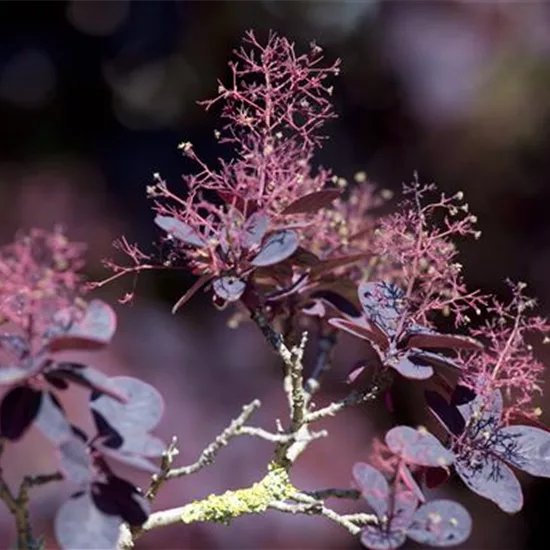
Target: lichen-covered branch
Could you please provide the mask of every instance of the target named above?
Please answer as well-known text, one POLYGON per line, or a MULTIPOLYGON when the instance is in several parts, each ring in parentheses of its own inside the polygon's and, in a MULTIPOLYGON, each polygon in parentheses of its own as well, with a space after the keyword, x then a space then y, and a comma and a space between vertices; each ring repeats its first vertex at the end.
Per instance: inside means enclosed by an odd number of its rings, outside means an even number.
POLYGON ((220 495, 211 495, 204 499, 192 502, 184 506, 153 513, 139 531, 131 533, 126 527, 123 531, 119 543, 119 549, 124 550, 132 548, 137 537, 148 531, 158 528, 179 523, 214 522, 228 524, 233 519, 245 514, 259 514, 265 512, 272 502, 287 499, 297 491, 290 482, 287 470, 276 464, 271 464, 267 474, 263 479, 249 487, 241 489, 228 491, 220 495))

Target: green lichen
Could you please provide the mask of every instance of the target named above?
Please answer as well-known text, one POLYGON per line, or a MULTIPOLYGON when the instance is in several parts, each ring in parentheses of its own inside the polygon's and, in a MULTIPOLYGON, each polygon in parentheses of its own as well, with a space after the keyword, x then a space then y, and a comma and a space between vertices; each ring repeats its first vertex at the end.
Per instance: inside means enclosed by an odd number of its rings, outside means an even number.
POLYGON ((268 473, 263 479, 244 489, 230 490, 221 495, 211 495, 201 500, 192 502, 183 508, 181 519, 182 523, 205 522, 215 522, 229 524, 231 520, 244 514, 263 513, 271 502, 285 500, 297 491, 292 485, 287 471, 279 465, 270 465, 268 473))

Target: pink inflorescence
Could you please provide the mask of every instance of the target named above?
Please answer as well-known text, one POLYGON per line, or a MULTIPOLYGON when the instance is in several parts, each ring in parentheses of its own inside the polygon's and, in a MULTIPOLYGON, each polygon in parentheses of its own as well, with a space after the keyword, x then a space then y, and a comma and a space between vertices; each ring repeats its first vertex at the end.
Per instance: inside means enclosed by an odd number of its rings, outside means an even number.
POLYGON ((67 311, 75 306, 75 301, 82 292, 82 278, 79 270, 84 266, 83 253, 85 249, 83 244, 70 242, 59 228, 51 232, 40 229, 33 229, 26 233, 18 234, 13 243, 0 247, 0 313, 3 323, 8 323, 19 328, 25 336, 33 337, 44 334, 48 327, 52 324, 53 316, 61 311, 67 311))

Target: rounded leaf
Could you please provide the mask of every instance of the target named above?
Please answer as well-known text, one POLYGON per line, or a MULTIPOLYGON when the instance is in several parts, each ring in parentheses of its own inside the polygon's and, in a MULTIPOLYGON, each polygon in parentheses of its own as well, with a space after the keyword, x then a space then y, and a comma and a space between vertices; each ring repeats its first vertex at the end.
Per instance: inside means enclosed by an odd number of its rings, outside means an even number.
POLYGON ((457 407, 467 422, 473 415, 480 415, 480 422, 486 425, 495 427, 499 425, 503 406, 503 401, 501 391, 497 390, 488 395, 481 393, 477 395, 474 399, 464 404, 457 407))
POLYGON ((242 227, 241 238, 241 244, 243 248, 248 249, 253 247, 260 246, 261 242, 267 231, 269 223, 269 217, 263 212, 256 212, 249 217, 244 223, 242 227))
POLYGON ((117 450, 124 453, 131 453, 147 457, 159 457, 163 454, 167 447, 165 443, 161 439, 139 431, 133 434, 129 433, 125 433, 123 438, 122 445, 117 450))
POLYGON ((51 392, 43 391, 40 407, 37 415, 34 424, 46 437, 56 445, 72 436, 72 428, 58 399, 51 392))
POLYGON ((5 438, 12 441, 18 440, 24 434, 38 414, 42 399, 42 392, 26 386, 18 386, 9 391, 4 397, 0 406, 0 435, 5 438))
POLYGON ((112 379, 93 367, 76 363, 58 363, 52 368, 48 369, 46 374, 49 382, 57 380, 69 381, 85 387, 110 396, 123 402, 125 397, 113 386, 112 379))
POLYGON ((56 537, 61 547, 67 550, 111 550, 116 548, 120 533, 120 527, 123 520, 117 516, 105 514, 96 507, 88 493, 79 493, 68 500, 62 505, 56 516, 54 526, 56 537))
POLYGON ((387 481, 384 475, 378 470, 369 464, 360 462, 353 465, 352 473, 355 481, 361 493, 378 517, 383 517, 386 513, 388 509, 390 489, 387 481))
POLYGON ((83 317, 77 321, 65 332, 57 335, 52 338, 48 344, 49 351, 55 352, 73 349, 96 349, 101 348, 110 342, 116 330, 117 322, 116 315, 113 309, 107 304, 100 300, 92 300, 88 305, 83 317))
POLYGON ((213 291, 222 299, 230 302, 239 300, 246 288, 246 283, 234 276, 224 276, 213 281, 213 291))
POLYGON ((520 425, 514 425, 505 427, 499 430, 494 449, 506 462, 534 476, 550 478, 550 433, 542 429, 536 427, 520 425))
POLYGON ((299 243, 299 236, 294 230, 281 230, 269 235, 265 241, 259 253, 251 260, 251 264, 259 267, 272 265, 280 262, 291 256, 297 250, 299 243))
POLYGON ((114 389, 125 397, 125 402, 120 402, 106 395, 92 392, 90 406, 92 410, 98 413, 108 420, 109 424, 121 434, 135 432, 137 428, 143 432, 151 430, 158 424, 162 416, 164 408, 164 401, 159 392, 151 385, 132 377, 121 376, 111 378, 114 389))
POLYGON ((406 532, 402 531, 387 531, 376 525, 368 525, 361 531, 361 543, 367 548, 371 550, 393 550, 402 546, 406 539, 406 532))
POLYGON ((520 484, 512 470, 501 460, 489 452, 473 451, 465 457, 457 458, 454 465, 457 473, 469 489, 481 496, 493 501, 504 511, 511 514, 518 512, 523 507, 523 496, 520 484))
POLYGON ((61 443, 58 447, 60 468, 65 478, 76 484, 81 485, 88 484, 92 476, 92 464, 87 444, 79 437, 74 436, 61 443))
POLYGON ((391 364, 391 366, 404 377, 415 380, 425 380, 431 378, 433 375, 434 371, 432 367, 428 365, 423 365, 421 361, 411 355, 405 355, 398 360, 395 364, 391 364))
POLYGON ((160 215, 157 215, 154 220, 154 223, 159 227, 165 231, 171 236, 181 241, 186 244, 198 247, 202 247, 206 246, 206 243, 199 233, 185 223, 173 217, 160 215))
POLYGON ((115 460, 122 463, 152 474, 157 474, 160 470, 159 466, 158 466, 147 458, 131 453, 126 453, 122 452, 117 449, 113 449, 96 443, 95 447, 104 457, 115 460))
POLYGON ((452 464, 454 460, 454 454, 450 451, 444 448, 434 435, 430 433, 424 428, 416 429, 406 426, 399 426, 390 430, 386 435, 385 439, 386 443, 392 452, 398 455, 408 462, 422 466, 444 466, 452 464))
POLYGON ((454 546, 462 543, 469 538, 472 528, 472 519, 467 510, 459 504, 450 500, 434 500, 422 506, 415 512, 412 523, 408 530, 408 536, 417 542, 431 546, 444 547, 454 546))

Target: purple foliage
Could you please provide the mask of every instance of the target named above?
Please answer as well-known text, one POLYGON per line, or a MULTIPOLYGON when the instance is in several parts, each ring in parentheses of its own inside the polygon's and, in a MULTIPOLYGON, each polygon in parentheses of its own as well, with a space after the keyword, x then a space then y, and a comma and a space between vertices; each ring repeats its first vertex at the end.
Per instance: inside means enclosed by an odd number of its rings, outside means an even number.
POLYGON ((453 463, 454 459, 453 453, 443 447, 437 439, 424 428, 414 429, 407 426, 397 426, 392 429, 386 434, 385 441, 391 451, 408 463, 424 466, 435 467, 447 466, 453 463))
MULTIPOLYGON (((458 545, 465 541, 471 533, 472 523, 469 513, 458 503, 448 500, 435 500, 417 507, 420 500, 418 494, 394 482, 391 487, 382 473, 371 465, 364 463, 356 463, 353 468, 354 479, 362 495, 376 515, 377 523, 367 525, 361 532, 361 543, 371 550, 393 550, 403 545, 408 537, 424 545, 444 547, 458 545)), ((404 475, 410 480, 415 481, 409 473, 404 475)))
POLYGON ((280 262, 288 258, 297 250, 299 243, 299 236, 294 230, 283 230, 271 234, 265 240, 259 253, 251 260, 251 264, 258 267, 263 266, 269 266, 280 262))

